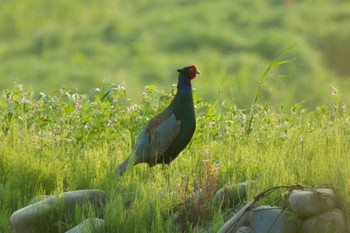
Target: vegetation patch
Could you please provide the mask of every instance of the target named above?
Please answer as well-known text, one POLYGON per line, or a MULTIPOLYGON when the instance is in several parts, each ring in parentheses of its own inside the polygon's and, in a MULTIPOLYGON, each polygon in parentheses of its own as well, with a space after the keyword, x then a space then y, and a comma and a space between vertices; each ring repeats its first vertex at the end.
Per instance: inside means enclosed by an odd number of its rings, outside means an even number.
MULTIPOLYGON (((265 105, 255 104, 254 109, 254 116, 251 120, 249 113, 238 109, 236 106, 219 103, 209 103, 199 99, 196 91, 195 100, 197 116, 197 130, 191 143, 169 167, 157 166, 151 169, 142 165, 138 165, 121 177, 114 177, 114 167, 128 155, 137 136, 148 120, 171 100, 172 92, 165 94, 152 87, 145 87, 141 104, 135 103, 127 98, 127 90, 121 85, 114 85, 97 88, 86 94, 78 94, 62 88, 56 95, 37 94, 21 84, 3 92, 1 97, 0 148, 0 230, 6 232, 12 231, 8 219, 13 212, 27 205, 33 197, 43 195, 53 195, 68 191, 83 189, 103 189, 109 194, 110 200, 106 205, 104 215, 108 232, 179 232, 183 231, 198 232, 206 228, 215 233, 223 224, 225 219, 221 208, 213 208, 212 197, 216 191, 224 186, 254 179, 259 185, 253 186, 247 194, 248 200, 269 187, 284 185, 301 184, 310 187, 316 187, 329 182, 336 189, 347 216, 349 216, 349 193, 350 182, 347 173, 350 162, 349 158, 350 118, 348 108, 342 101, 339 92, 335 92, 328 104, 309 111, 297 104, 287 113, 276 112, 265 105), (251 121, 247 136, 247 121, 251 121)), ((262 203, 271 204, 279 196, 270 195, 264 199, 262 203)))

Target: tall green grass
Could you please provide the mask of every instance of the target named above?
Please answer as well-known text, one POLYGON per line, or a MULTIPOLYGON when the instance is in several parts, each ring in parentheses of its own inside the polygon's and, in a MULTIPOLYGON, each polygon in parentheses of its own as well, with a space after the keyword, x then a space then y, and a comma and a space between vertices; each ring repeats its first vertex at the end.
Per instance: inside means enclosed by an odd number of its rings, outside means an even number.
MULTIPOLYGON (((211 232, 216 232, 224 222, 221 208, 211 206, 210 197, 214 190, 226 185, 249 180, 256 180, 258 185, 249 191, 249 198, 270 187, 280 185, 300 184, 313 187, 326 183, 331 183, 339 193, 344 209, 349 217, 350 200, 348 194, 350 190, 350 180, 348 175, 350 147, 350 113, 336 89, 326 105, 321 105, 312 111, 305 110, 301 105, 297 104, 286 114, 255 104, 254 117, 251 123, 249 137, 245 136, 249 114, 233 105, 206 102, 199 98, 201 91, 195 92, 195 98, 198 127, 192 142, 169 167, 164 170, 160 165, 150 169, 145 165, 138 165, 121 177, 114 177, 114 167, 127 156, 137 136, 149 118, 170 101, 173 91, 163 93, 152 87, 145 88, 141 105, 128 99, 128 89, 121 85, 96 88, 87 94, 78 94, 62 88, 54 95, 36 94, 22 85, 18 85, 3 92, 0 101, 0 232, 11 232, 8 219, 14 211, 27 205, 32 198, 38 195, 53 194, 80 189, 104 189, 110 196, 110 201, 106 206, 104 215, 108 232, 181 232, 181 228, 174 224, 176 211, 189 214, 175 221, 183 223, 189 232, 199 232, 207 228, 211 232), (204 208, 208 209, 208 215, 202 215, 205 220, 199 221, 189 216, 204 213, 195 212, 204 208), (198 201, 198 187, 207 188, 199 193, 203 198, 198 201)), ((70 227, 91 212, 78 209, 70 227)), ((261 201, 271 205, 278 196, 272 196, 261 201)))

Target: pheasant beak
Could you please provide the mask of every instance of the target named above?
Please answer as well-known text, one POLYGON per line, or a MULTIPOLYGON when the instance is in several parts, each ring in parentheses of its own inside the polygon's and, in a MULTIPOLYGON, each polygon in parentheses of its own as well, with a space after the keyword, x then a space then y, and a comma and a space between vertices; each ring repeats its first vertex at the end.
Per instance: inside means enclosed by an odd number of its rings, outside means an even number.
POLYGON ((196 70, 196 74, 200 74, 200 71, 198 70, 196 70))

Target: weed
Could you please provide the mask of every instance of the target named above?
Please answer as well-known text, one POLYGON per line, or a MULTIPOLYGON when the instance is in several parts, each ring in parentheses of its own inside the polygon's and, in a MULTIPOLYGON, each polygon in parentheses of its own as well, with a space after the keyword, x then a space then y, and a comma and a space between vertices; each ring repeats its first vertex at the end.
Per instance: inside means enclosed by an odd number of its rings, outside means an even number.
POLYGON ((176 222, 180 227, 183 231, 187 231, 192 228, 198 225, 203 226, 208 226, 212 218, 213 211, 212 207, 212 198, 217 190, 217 186, 219 170, 219 163, 217 163, 213 166, 211 161, 208 158, 203 161, 204 167, 203 174, 195 174, 193 182, 193 186, 194 192, 190 191, 191 190, 188 179, 184 179, 180 187, 178 187, 178 192, 180 196, 181 202, 179 209, 177 211, 177 217, 176 222))

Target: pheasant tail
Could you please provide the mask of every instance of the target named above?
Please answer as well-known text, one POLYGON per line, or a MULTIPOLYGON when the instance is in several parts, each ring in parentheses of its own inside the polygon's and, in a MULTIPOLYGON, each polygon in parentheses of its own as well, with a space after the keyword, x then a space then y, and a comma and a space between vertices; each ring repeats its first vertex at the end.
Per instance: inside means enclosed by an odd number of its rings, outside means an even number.
POLYGON ((115 171, 115 175, 120 174, 118 175, 123 175, 125 172, 129 164, 130 157, 127 157, 127 158, 123 160, 123 162, 119 165, 115 171))

